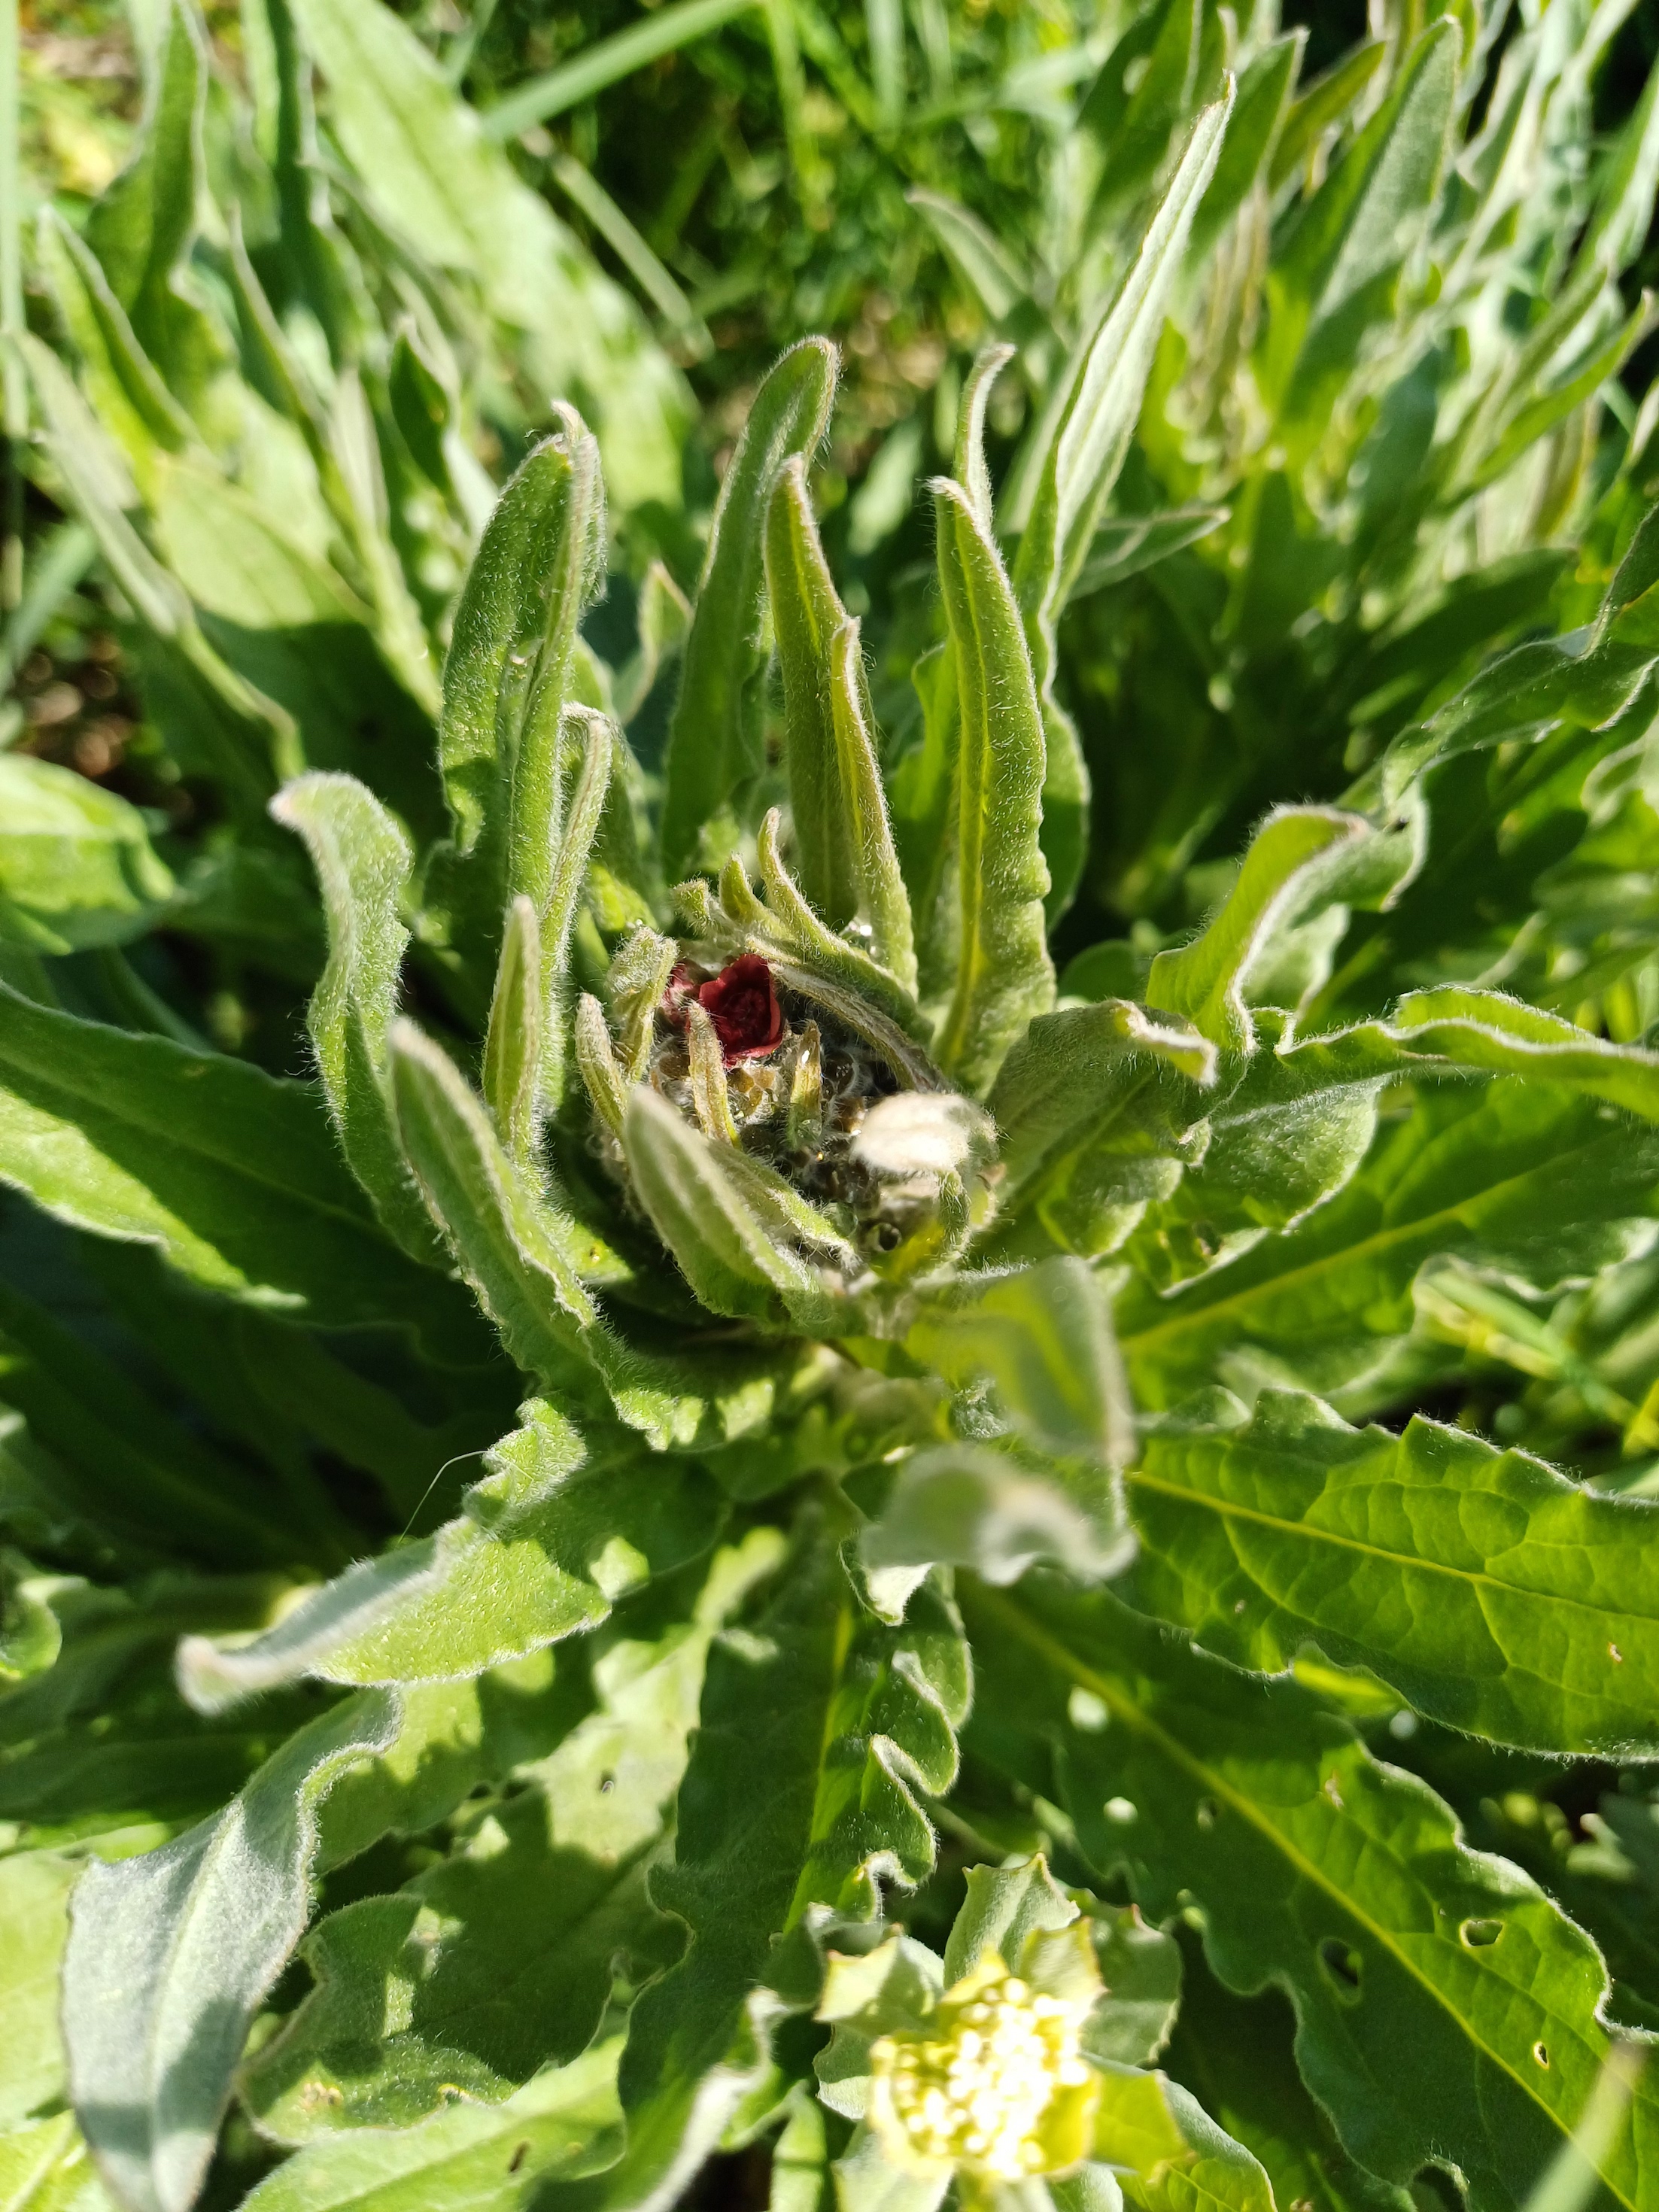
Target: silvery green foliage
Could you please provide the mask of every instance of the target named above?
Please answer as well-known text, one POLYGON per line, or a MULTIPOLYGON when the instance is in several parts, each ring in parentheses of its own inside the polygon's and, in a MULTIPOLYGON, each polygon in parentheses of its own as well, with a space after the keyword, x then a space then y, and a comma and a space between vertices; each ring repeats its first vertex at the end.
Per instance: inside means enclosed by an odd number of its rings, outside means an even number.
MULTIPOLYGON (((1494 23, 1396 24, 1323 86, 1296 85, 1298 46, 1194 2, 1138 16, 1085 100, 1042 403, 1024 459, 995 485, 984 443, 1006 343, 991 346, 961 394, 953 472, 931 483, 937 586, 906 744, 825 556, 812 502, 838 362, 823 339, 787 351, 754 397, 690 599, 647 574, 636 655, 613 670, 583 631, 653 437, 619 362, 672 415, 672 383, 592 272, 564 399, 493 504, 481 497, 445 345, 466 286, 409 276, 416 304, 391 337, 307 156, 311 58, 379 223, 482 289, 472 311, 529 314, 513 175, 371 0, 268 9, 250 157, 276 162, 276 234, 227 234, 220 289, 182 274, 209 92, 194 19, 175 12, 157 64, 156 120, 82 240, 51 228, 40 246, 79 374, 37 340, 25 348, 48 451, 100 545, 181 725, 218 763, 252 882, 313 870, 327 951, 311 963, 313 1083, 279 1079, 154 1020, 88 1019, 36 957, 0 997, 0 1169, 62 1316, 0 1291, 0 2197, 36 2212, 187 2212, 204 2187, 325 2211, 670 2205, 707 2160, 770 2145, 773 2204, 792 2212, 1407 2211, 1411 2191, 1504 2212, 1575 2142, 1593 2202, 1640 2212, 1659 2195, 1659 2087, 1630 2080, 1626 2032, 1659 2024, 1659 1852, 1638 1763, 1659 1755, 1653 1413, 1659 1058, 1448 921, 1449 800, 1493 841, 1522 834, 1528 763, 1550 805, 1601 777, 1607 852, 1576 862, 1597 884, 1654 856, 1640 841, 1659 671, 1659 530, 1638 467, 1597 483, 1585 607, 1496 659, 1393 622, 1423 578, 1382 592, 1368 650, 1416 687, 1363 724, 1345 787, 1269 789, 1190 930, 1121 939, 1057 966, 1048 936, 1092 848, 1078 617, 1141 574, 1180 605, 1224 495, 1239 596, 1217 636, 1278 635, 1253 593, 1298 514, 1382 439, 1434 314, 1449 359, 1477 335, 1481 404, 1401 477, 1428 487, 1398 557, 1455 562, 1503 501, 1569 510, 1565 425, 1629 343, 1613 279, 1646 227, 1652 102, 1572 205, 1584 215, 1557 268, 1521 185, 1569 167, 1608 16, 1522 18, 1478 134, 1458 137, 1494 23), (216 415, 233 338, 311 542, 290 543, 240 479, 252 447, 216 415), (396 725, 337 744, 306 641, 356 637, 396 725), (963 2006, 1058 2023, 1048 2102, 1014 2103, 963 2006), (941 2087, 945 2152, 894 2114, 949 2045, 1018 2174, 975 2148, 975 2112, 941 2087), (1147 471, 1179 472, 1202 385, 1229 434, 1260 404, 1279 443, 1212 441, 1181 506, 1146 507, 1147 471), (1476 306, 1542 256, 1526 397, 1476 306), (386 522, 375 471, 419 465, 453 592, 386 522), (1488 1440, 1432 1416, 1430 1390, 1529 1377, 1488 1440), (641 715, 681 660, 660 766, 643 764, 641 715), (1542 1793, 1561 1773, 1604 1791, 1576 1832, 1542 1793), (1196 319, 1230 301, 1240 339, 1200 362, 1196 319)), ((177 921, 208 897, 155 852, 143 821, 20 760, 0 855, 8 944, 62 960, 177 921)), ((931 208, 966 265, 986 242, 931 208)))

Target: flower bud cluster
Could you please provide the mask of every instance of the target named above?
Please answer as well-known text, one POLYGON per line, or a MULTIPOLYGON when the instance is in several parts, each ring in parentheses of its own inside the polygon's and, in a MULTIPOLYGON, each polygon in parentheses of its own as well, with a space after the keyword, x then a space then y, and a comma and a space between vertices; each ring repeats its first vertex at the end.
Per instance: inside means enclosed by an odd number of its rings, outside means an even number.
POLYGON ((871 2122, 890 2159, 913 2169, 936 2169, 947 2164, 994 2180, 1015 2181, 1073 2163, 1076 2105, 1091 2094, 1092 2073, 1079 2046, 1079 2008, 1057 1997, 1038 1995, 994 1959, 940 2004, 927 2035, 895 2033, 881 2037, 871 2046, 871 2122))

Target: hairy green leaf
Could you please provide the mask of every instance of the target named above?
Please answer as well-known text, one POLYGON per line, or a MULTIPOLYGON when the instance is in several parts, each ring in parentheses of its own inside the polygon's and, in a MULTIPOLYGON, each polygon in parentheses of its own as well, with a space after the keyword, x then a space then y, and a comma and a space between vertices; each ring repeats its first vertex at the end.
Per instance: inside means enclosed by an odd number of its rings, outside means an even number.
POLYGON ((408 842, 396 822, 366 787, 346 776, 313 775, 285 787, 271 804, 274 817, 304 839, 317 873, 329 920, 330 959, 311 1001, 307 1024, 342 1149, 388 1231, 413 1257, 432 1261, 440 1248, 398 1139, 388 1089, 387 1031, 397 1010, 403 958, 410 937, 404 918, 412 863, 408 842))
POLYGON ((162 1037, 134 1036, 33 1004, 0 986, 0 1176, 60 1218, 98 1235, 155 1243, 173 1267, 204 1285, 270 1310, 332 1327, 402 1321, 441 1335, 455 1328, 459 1307, 441 1279, 411 1266, 386 1240, 341 1163, 319 1103, 301 1085, 275 1081, 245 1061, 191 1051, 162 1037))
POLYGON ((168 1845, 115 1865, 90 1865, 76 1891, 64 1972, 64 2022, 76 2115, 118 2196, 138 2212, 185 2212, 201 2185, 251 2016, 304 1927, 319 1802, 347 1767, 392 1745, 400 1721, 396 1700, 372 1692, 337 1708, 295 1735, 223 1812, 168 1845))
MULTIPOLYGON (((1279 1982, 1297 2004, 1300 2069, 1352 2155, 1383 2179, 1404 2183, 1426 2161, 1455 2168, 1477 2210, 1515 2205, 1582 2115, 1610 2044, 1598 2017, 1607 1973, 1595 1947, 1519 1869, 1466 1849, 1449 1810, 1417 1779, 1381 1765, 1294 1683, 1256 1684, 1138 1622, 1106 1594, 1077 1597, 971 1595, 982 1746, 1040 1790, 1059 1790, 1088 1859, 1103 1874, 1123 1866, 1143 1911, 1158 1920, 1187 1900, 1202 1912, 1206 1954, 1223 1983, 1242 1995, 1279 1982), (1070 1705, 1052 1752, 1045 1734, 1070 1705)), ((1651 2091, 1638 2090, 1638 2102, 1601 2163, 1609 2202, 1636 2208, 1651 2188, 1651 2091)))
POLYGON ((825 341, 811 338, 786 351, 762 384, 722 483, 684 653, 681 684, 669 742, 662 834, 664 865, 672 877, 722 856, 731 840, 721 822, 735 823, 744 788, 756 779, 763 764, 756 680, 763 658, 757 641, 763 596, 766 518, 778 473, 793 455, 811 456, 828 428, 837 371, 834 352, 825 341))
POLYGON ((1380 1429, 1351 1430, 1312 1397, 1264 1391, 1248 1427, 1156 1431, 1128 1486, 1141 1551, 1136 1588, 1148 1608, 1191 1630, 1203 1646, 1235 1663, 1269 1673, 1285 1669, 1305 1641, 1341 1664, 1368 1666, 1428 1716, 1491 1739, 1556 1753, 1642 1756, 1651 1737, 1654 1698, 1644 1676, 1659 1661, 1658 1602, 1645 1592, 1648 1504, 1595 1496, 1522 1452, 1498 1452, 1479 1438, 1415 1418, 1399 1437, 1380 1429))
POLYGON ((1030 1019, 1052 1004, 1054 975, 1046 945, 1042 903, 1050 884, 1039 841, 1045 749, 1042 716, 1013 593, 994 544, 975 514, 969 495, 949 479, 933 483, 939 574, 955 665, 960 723, 956 768, 955 838, 961 894, 961 940, 955 986, 934 1045, 939 1061, 971 1094, 984 1095, 1011 1046, 1030 1019))
POLYGON ((357 1685, 413 1682, 471 1675, 533 1652, 605 1619, 616 1598, 642 1581, 698 1553, 713 1537, 719 1518, 715 1496, 705 1476, 678 1459, 659 1465, 591 1452, 573 1426, 544 1401, 531 1401, 526 1424, 485 1454, 486 1475, 465 1493, 462 1515, 432 1536, 361 1564, 303 1598, 261 1638, 229 1646, 187 1638, 179 1653, 180 1686, 198 1710, 211 1713, 240 1698, 302 1677, 357 1685))

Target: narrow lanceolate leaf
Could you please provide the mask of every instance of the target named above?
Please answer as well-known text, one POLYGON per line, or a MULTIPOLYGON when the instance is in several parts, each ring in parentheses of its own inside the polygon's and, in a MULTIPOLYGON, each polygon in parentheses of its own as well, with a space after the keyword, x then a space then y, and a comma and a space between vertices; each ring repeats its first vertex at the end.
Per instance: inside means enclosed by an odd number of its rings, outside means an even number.
POLYGON ((762 1164, 693 1128, 647 1085, 630 1092, 623 1129, 629 1173, 641 1201, 702 1304, 716 1312, 824 1334, 844 1333, 849 1324, 848 1300, 825 1271, 860 1272, 858 1255, 833 1227, 762 1164))
POLYGON ((526 1372, 570 1386, 581 1384, 589 1358, 584 1340, 600 1332, 598 1308, 577 1277, 559 1240, 562 1219, 508 1159, 479 1101, 447 1056, 409 1022, 398 1022, 390 1033, 394 1102, 402 1142, 434 1217, 442 1227, 464 1273, 499 1329, 510 1353, 526 1372))
POLYGON ((1363 1392, 1413 1324, 1412 1284, 1425 1261, 1445 1255, 1548 1289, 1575 1275, 1588 1275, 1643 1244, 1659 1177, 1659 1136, 1606 1107, 1548 1084, 1499 1079, 1480 1089, 1425 1090, 1409 1115, 1382 1124, 1367 1159, 1342 1190, 1287 1232, 1272 1236, 1167 1297, 1135 1280, 1117 1297, 1114 1318, 1137 1399, 1149 1407, 1168 1407, 1210 1382, 1267 1377, 1332 1393, 1363 1392))
POLYGON ((462 881, 440 889, 458 913, 457 927, 464 943, 477 933, 489 939, 501 908, 514 895, 527 896, 539 915, 548 902, 560 806, 559 732, 579 623, 594 589, 603 556, 604 501, 597 447, 574 409, 562 408, 561 429, 534 449, 508 483, 493 513, 458 606, 444 675, 444 702, 440 726, 440 763, 453 824, 454 863, 462 881))
POLYGON ((1009 1048, 1033 1017, 1048 1010, 1055 989, 1042 910, 1050 880, 1039 843, 1045 751, 1042 720, 1017 606, 999 555, 962 487, 942 478, 934 483, 939 574, 956 666, 960 728, 957 767, 957 839, 961 887, 961 941, 956 986, 936 1040, 936 1056, 966 1091, 983 1096, 1009 1048))
POLYGON ((568 797, 562 809, 551 848, 546 896, 539 914, 541 1025, 542 1036, 538 1081, 539 1104, 547 1110, 556 1110, 563 1095, 568 1055, 569 947, 593 846, 599 830, 619 736, 608 716, 579 706, 566 711, 561 735, 570 753, 568 797))
POLYGON ((1577 1024, 1497 992, 1447 984, 1406 994, 1385 1020, 1362 1024, 1326 1037, 1312 1036, 1292 1047, 1287 1057, 1310 1065, 1327 1057, 1334 1068, 1342 1068, 1352 1054, 1356 1070, 1370 1062, 1379 1075, 1408 1071, 1416 1057, 1441 1057, 1455 1066, 1517 1075, 1532 1075, 1596 1097, 1650 1121, 1659 1119, 1659 1054, 1590 1034, 1577 1024))
POLYGON ((1085 561, 1105 503, 1119 473, 1139 416, 1144 388, 1196 210, 1214 173, 1234 98, 1231 82, 1224 97, 1200 112, 1162 199, 1120 289, 1108 300, 1079 353, 1064 408, 1036 487, 1021 538, 1013 579, 1045 688, 1053 673, 1053 626, 1085 561))
POLYGON ((413 1267, 387 1240, 341 1161, 319 1100, 303 1085, 274 1080, 246 1061, 191 1051, 167 1039, 115 1030, 39 1006, 0 986, 0 1176, 61 1219, 97 1235, 156 1244, 170 1264, 204 1285, 297 1319, 338 1328, 396 1320, 416 1323, 436 1341, 465 1324, 463 1304, 437 1276, 413 1267))
POLYGON ((1653 1505, 1595 1495, 1520 1451, 1501 1452, 1465 1432, 1414 1418, 1403 1434, 1347 1428, 1316 1398, 1266 1391, 1247 1428, 1155 1431, 1128 1487, 1141 1548, 1136 1588, 1146 1607, 1190 1630, 1206 1647, 1238 1665, 1271 1673, 1286 1668, 1306 1642, 1340 1664, 1369 1666, 1425 1715, 1492 1740, 1556 1754, 1651 1757, 1659 1729, 1659 1583, 1653 1505))
POLYGON ((483 1090, 503 1146, 521 1172, 532 1173, 541 1127, 540 1079, 544 1004, 541 985, 543 967, 538 917, 530 898, 521 896, 514 900, 504 926, 481 1068, 483 1090))
POLYGON ((1234 96, 1230 78, 1224 98, 1200 111, 1152 222, 1119 289, 1078 350, 1074 371, 1024 522, 1013 578, 1033 661, 1046 744, 1041 845, 1051 879, 1050 920, 1068 902, 1080 878, 1087 845, 1088 775, 1074 724, 1055 696, 1056 623, 1085 562, 1099 520, 1127 451, 1170 295, 1184 258, 1193 219, 1214 172, 1234 96))
POLYGON ((966 489, 979 522, 988 534, 994 531, 994 494, 984 447, 984 426, 991 392, 1002 369, 1014 358, 1017 349, 1009 344, 992 343, 983 347, 975 359, 959 404, 953 458, 954 477, 966 489))
POLYGON ((391 1235, 414 1257, 433 1261, 441 1249, 397 1136, 387 1084, 387 1030, 397 1011, 402 961, 410 934, 403 919, 413 859, 403 830, 368 789, 349 775, 313 774, 286 786, 270 805, 274 817, 302 836, 316 871, 328 919, 331 955, 308 1008, 307 1024, 332 1118, 349 1164, 391 1235))
POLYGON ((230 1646, 189 1637, 179 1649, 179 1684, 197 1710, 212 1713, 240 1698, 303 1677, 354 1685, 404 1683, 469 1676, 532 1653, 603 1620, 625 1589, 703 1551, 718 1528, 718 1501, 707 1477, 680 1461, 662 1464, 592 1452, 574 1427, 547 1403, 531 1401, 525 1425, 485 1455, 486 1476, 466 1492, 462 1514, 429 1538, 356 1565, 307 1596, 262 1637, 230 1646))
POLYGON ((1293 928, 1334 904, 1382 906, 1395 897, 1420 863, 1422 826, 1418 819, 1379 832, 1365 817, 1330 808, 1304 806, 1278 808, 1256 834, 1223 908, 1191 945, 1156 956, 1147 986, 1148 1005, 1180 1014, 1220 1046, 1237 1052, 1251 1049, 1255 1033, 1245 995, 1252 970, 1275 956, 1293 928))
POLYGON ((368 1692, 311 1723, 289 1739, 222 1813, 158 1850, 112 1864, 90 1864, 75 1894, 64 1979, 64 2022, 73 2098, 83 2132, 119 2200, 135 2212, 186 2212, 204 2178, 252 2017, 306 1924, 319 1802, 348 1766, 389 1749, 398 1733, 400 1709, 394 1695, 368 1692))
MULTIPOLYGON (((1299 2069, 1353 2158, 1383 2179, 1403 2185, 1428 2160, 1455 2166, 1474 2212, 1512 2212, 1583 2116, 1612 2044, 1600 2017, 1608 1983, 1595 1947, 1518 1868, 1464 1847, 1452 1812, 1418 1779, 1382 1765, 1295 1682, 1255 1682, 1135 1619, 1104 1592, 1074 1597, 1029 1587, 1018 1594, 970 1589, 963 1595, 976 1658, 975 1744, 982 1755, 1066 1808, 1085 1854, 1103 1878, 1121 1867, 1144 1915, 1157 1924, 1182 1909, 1201 1915, 1206 1957, 1221 1981, 1242 1995, 1278 1984, 1296 2005, 1299 2069)), ((1639 2212, 1658 2186, 1659 2091, 1645 2081, 1598 2165, 1607 2203, 1639 2212)))
POLYGON ((766 542, 767 580, 784 689, 786 745, 798 870, 802 891, 825 922, 836 931, 860 918, 869 927, 873 956, 914 992, 916 975, 909 911, 893 841, 873 738, 874 725, 856 623, 850 621, 836 593, 821 547, 806 487, 804 460, 797 455, 785 464, 769 502, 766 542))
MULTIPOLYGON (((718 1641, 709 1657, 697 1739, 678 1804, 674 1866, 654 1875, 653 1897, 687 1922, 690 1944, 684 1961, 641 1996, 634 2011, 621 2081, 629 2118, 629 2152, 611 2203, 668 2206, 701 2152, 698 2128, 716 2133, 743 2088, 747 2027, 783 2008, 784 1998, 755 1984, 782 1968, 774 1942, 820 1913, 866 1921, 878 1911, 877 1875, 910 1887, 933 1869, 935 1839, 917 1792, 939 1794, 956 1776, 955 1733, 968 1704, 967 1656, 952 1607, 930 1583, 915 1595, 903 1626, 884 1626, 860 1609, 828 1537, 808 1534, 753 1634, 718 1641)), ((815 2002, 819 1976, 815 1965, 794 2003, 815 2002)))
POLYGON ((793 455, 811 456, 828 427, 837 372, 834 349, 815 337, 786 351, 762 384, 721 486, 685 649, 680 691, 669 739, 662 836, 664 864, 671 879, 699 863, 701 835, 736 808, 742 789, 757 776, 763 763, 759 698, 753 685, 763 659, 759 640, 768 507, 778 471, 793 455))
POLYGON ((1385 102, 1302 210, 1268 276, 1269 310, 1257 370, 1270 406, 1313 436, 1322 397, 1340 389, 1367 325, 1392 312, 1394 283, 1402 262, 1420 237, 1438 188, 1456 86, 1462 33, 1456 24, 1443 19, 1424 33, 1401 68, 1385 102))

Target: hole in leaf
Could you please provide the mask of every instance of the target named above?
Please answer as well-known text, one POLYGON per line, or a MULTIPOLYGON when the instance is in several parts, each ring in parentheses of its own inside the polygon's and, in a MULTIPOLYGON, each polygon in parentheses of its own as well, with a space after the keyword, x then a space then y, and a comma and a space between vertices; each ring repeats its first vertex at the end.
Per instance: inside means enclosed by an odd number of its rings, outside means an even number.
POLYGON ((1541 2040, 1533 2045, 1533 2057, 1540 2068, 1548 2069, 1550 2060, 1547 2047, 1541 2040))
POLYGON ((1471 1918, 1464 1921, 1460 1927, 1460 1938, 1466 1947, 1473 1948, 1485 1948, 1495 1943, 1503 1933, 1504 1924, 1501 1920, 1491 1918, 1471 1918))
POLYGON ((1200 1830, 1207 1831, 1213 1826, 1218 1816, 1218 1807, 1212 1798, 1206 1797, 1199 1800, 1195 1814, 1197 1824, 1200 1830))
POLYGON ((1342 2002, 1352 2004, 1358 2002, 1361 1992, 1363 1962, 1360 1954, 1339 1939, 1328 1937, 1320 1943, 1318 1953, 1320 1963, 1334 1992, 1342 2002))

